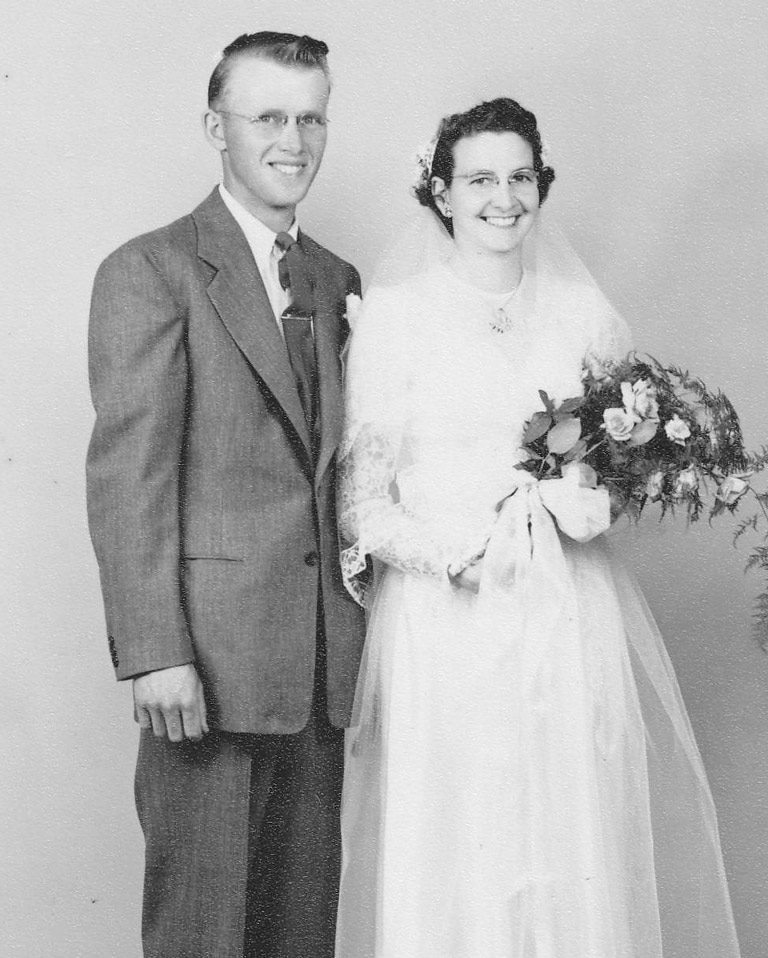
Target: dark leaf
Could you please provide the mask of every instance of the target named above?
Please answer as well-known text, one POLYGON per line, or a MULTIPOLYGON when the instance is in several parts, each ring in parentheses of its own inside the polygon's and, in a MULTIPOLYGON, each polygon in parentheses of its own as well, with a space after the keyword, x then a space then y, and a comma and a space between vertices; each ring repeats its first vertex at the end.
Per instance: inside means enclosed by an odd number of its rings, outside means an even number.
POLYGON ((550 415, 554 415, 554 405, 552 401, 548 395, 545 390, 538 390, 539 395, 544 406, 546 410, 550 415))
POLYGON ((581 424, 580 420, 574 417, 570 417, 556 424, 547 434, 547 445, 550 452, 555 454, 562 455, 569 451, 579 439, 581 435, 581 424))
POLYGON ((523 437, 523 444, 527 446, 546 434, 552 424, 552 417, 548 412, 535 412, 525 430, 523 437))
POLYGON ((559 406, 556 412, 557 418, 559 418, 563 415, 567 414, 571 414, 577 411, 584 403, 584 396, 568 398, 559 406))
POLYGON ((579 439, 564 455, 564 461, 567 462, 576 461, 582 458, 587 451, 588 445, 584 439, 579 439))

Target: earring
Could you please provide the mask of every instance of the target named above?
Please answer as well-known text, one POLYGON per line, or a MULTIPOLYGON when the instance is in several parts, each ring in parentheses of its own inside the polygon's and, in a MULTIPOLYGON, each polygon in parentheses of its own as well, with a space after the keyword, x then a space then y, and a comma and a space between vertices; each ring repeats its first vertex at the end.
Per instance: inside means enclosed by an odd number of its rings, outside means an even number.
POLYGON ((446 218, 450 218, 452 215, 452 210, 449 204, 446 203, 444 209, 444 214, 443 214, 446 218))

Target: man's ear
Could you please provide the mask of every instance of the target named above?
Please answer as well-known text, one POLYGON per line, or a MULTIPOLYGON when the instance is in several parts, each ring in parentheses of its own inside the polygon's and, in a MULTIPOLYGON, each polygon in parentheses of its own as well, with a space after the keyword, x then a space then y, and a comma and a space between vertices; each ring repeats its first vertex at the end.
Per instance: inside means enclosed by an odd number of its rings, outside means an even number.
POLYGON ((226 151, 226 143, 221 115, 214 110, 208 109, 203 116, 203 125, 206 138, 216 150, 222 153, 226 151))
POLYGON ((448 190, 442 177, 433 177, 431 181, 431 191, 436 204, 443 216, 448 217, 452 215, 448 194, 448 190))

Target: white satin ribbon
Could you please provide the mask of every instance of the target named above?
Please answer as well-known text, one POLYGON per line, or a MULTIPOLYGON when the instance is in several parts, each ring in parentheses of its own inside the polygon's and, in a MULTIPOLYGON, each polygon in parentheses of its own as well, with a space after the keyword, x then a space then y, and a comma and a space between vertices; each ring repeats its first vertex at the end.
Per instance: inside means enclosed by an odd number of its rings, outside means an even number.
POLYGON ((531 564, 536 562, 536 579, 548 581, 554 592, 553 598, 560 594, 565 580, 562 550, 556 527, 574 541, 586 543, 610 527, 610 500, 606 487, 593 487, 594 475, 591 469, 577 464, 568 469, 562 479, 539 480, 530 473, 520 470, 514 493, 502 502, 499 516, 487 548, 484 562, 483 579, 493 589, 521 591, 532 574, 531 564))
POLYGON ((484 558, 478 605, 487 641, 504 643, 509 652, 510 739, 512 792, 517 796, 511 814, 515 831, 517 884, 512 911, 518 925, 520 954, 530 950, 543 958, 559 958, 556 945, 530 938, 533 928, 558 928, 580 955, 604 958, 612 953, 609 927, 610 893, 600 813, 601 796, 599 758, 597 751, 593 650, 579 623, 578 595, 557 528, 576 541, 587 542, 610 527, 610 510, 607 489, 590 487, 588 472, 574 469, 564 479, 539 481, 521 470, 516 490, 503 503, 484 558))

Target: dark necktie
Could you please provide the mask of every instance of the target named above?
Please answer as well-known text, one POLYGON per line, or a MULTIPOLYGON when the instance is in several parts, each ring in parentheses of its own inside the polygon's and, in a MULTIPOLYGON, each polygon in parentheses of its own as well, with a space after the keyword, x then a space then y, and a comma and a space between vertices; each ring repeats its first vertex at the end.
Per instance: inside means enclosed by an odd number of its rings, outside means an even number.
POLYGON ((312 315, 314 300, 310 272, 306 257, 299 244, 288 233, 282 232, 276 236, 275 245, 284 253, 277 263, 280 282, 283 288, 290 291, 292 302, 284 311, 281 320, 287 349, 301 403, 314 445, 317 425, 317 374, 312 331, 312 315))

